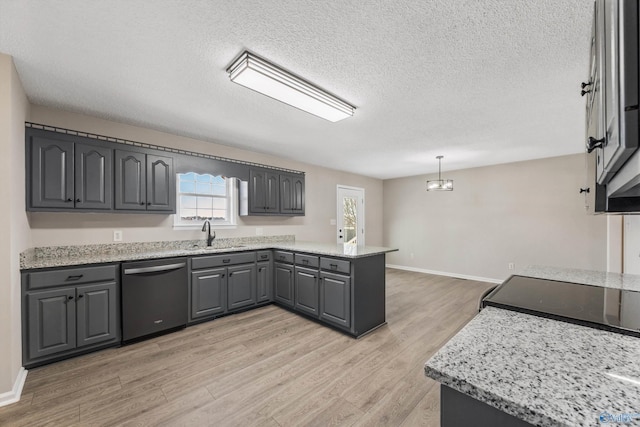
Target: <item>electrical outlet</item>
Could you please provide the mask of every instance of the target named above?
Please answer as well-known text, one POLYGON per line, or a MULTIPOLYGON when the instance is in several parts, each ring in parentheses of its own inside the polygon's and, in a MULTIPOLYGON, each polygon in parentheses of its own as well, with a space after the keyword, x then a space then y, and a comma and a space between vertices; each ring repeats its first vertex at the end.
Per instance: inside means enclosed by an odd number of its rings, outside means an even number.
POLYGON ((515 268, 515 263, 511 262, 508 265, 508 269, 510 270, 514 270, 515 268))
POLYGON ((123 240, 123 232, 120 230, 114 230, 113 233, 113 240, 114 242, 118 242, 123 240))

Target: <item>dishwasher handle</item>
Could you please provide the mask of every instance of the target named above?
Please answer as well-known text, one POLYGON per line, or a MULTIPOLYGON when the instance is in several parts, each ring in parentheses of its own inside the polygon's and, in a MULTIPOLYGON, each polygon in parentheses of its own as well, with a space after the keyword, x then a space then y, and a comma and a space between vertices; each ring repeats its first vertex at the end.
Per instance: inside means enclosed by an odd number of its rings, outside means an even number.
POLYGON ((181 262, 183 263, 168 264, 149 267, 124 269, 124 275, 130 275, 148 273, 154 272, 169 271, 178 269, 182 268, 186 266, 186 262, 181 262))

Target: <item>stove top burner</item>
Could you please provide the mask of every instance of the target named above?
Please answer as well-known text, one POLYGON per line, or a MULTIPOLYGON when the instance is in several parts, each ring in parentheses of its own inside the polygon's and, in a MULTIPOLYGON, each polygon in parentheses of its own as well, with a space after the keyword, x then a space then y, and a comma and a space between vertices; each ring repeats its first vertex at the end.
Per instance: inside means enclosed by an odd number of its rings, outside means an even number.
POLYGON ((640 337, 640 292, 527 277, 513 275, 482 300, 482 306, 492 306, 555 319, 611 331, 640 337))

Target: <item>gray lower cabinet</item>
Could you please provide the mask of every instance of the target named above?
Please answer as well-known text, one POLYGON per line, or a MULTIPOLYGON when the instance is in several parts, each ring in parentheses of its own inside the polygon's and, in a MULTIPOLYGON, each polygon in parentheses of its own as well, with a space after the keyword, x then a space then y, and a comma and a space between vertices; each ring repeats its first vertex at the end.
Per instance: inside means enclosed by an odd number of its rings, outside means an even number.
POLYGON ((256 264, 257 271, 256 282, 256 303, 269 302, 273 300, 273 272, 272 263, 269 261, 263 261, 256 264))
POLYGON ((343 275, 324 272, 320 272, 320 319, 335 325, 347 328, 351 327, 351 281, 350 276, 343 275))
POLYGON ((293 265, 277 262, 274 265, 274 300, 282 304, 290 307, 294 307, 294 269, 293 265))
POLYGON ((232 310, 256 304, 256 264, 249 264, 247 265, 241 265, 227 268, 228 273, 227 286, 228 306, 229 310, 232 310))
POLYGON ((191 319, 197 319, 204 318, 225 313, 227 309, 226 300, 226 294, 227 290, 226 281, 226 268, 210 269, 191 273, 191 290, 190 315, 191 319))
POLYGON ((304 312, 317 318, 319 310, 318 291, 319 273, 317 269, 295 266, 295 288, 294 292, 295 298, 294 308, 299 311, 304 312))
POLYGON ((93 349, 111 345, 118 345, 120 341, 120 320, 118 266, 113 266, 64 269, 45 272, 23 273, 23 363, 25 367, 31 367, 93 349))

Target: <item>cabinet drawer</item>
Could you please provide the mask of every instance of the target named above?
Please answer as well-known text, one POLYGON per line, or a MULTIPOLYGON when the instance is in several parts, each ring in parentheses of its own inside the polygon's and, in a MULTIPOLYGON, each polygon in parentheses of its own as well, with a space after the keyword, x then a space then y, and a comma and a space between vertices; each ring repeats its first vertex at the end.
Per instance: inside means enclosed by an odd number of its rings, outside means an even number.
POLYGON ((270 261, 272 258, 272 251, 258 251, 257 254, 257 260, 258 262, 263 261, 270 261))
POLYGON ((118 267, 115 265, 107 266, 74 268, 41 272, 27 273, 27 289, 39 289, 67 285, 74 285, 95 282, 112 281, 116 279, 118 274, 118 267))
POLYGON ((294 260, 294 256, 293 253, 289 252, 279 251, 274 251, 274 257, 275 261, 286 263, 293 264, 294 260))
POLYGON ((318 268, 319 266, 319 257, 315 256, 299 254, 295 254, 295 263, 296 265, 300 265, 308 267, 313 267, 318 268))
POLYGON ((347 274, 351 274, 350 265, 350 261, 342 260, 331 258, 322 257, 320 260, 320 269, 325 270, 347 274))
POLYGON ((216 267, 240 264, 248 263, 252 263, 256 261, 256 252, 246 252, 244 253, 236 253, 217 255, 198 257, 191 259, 191 266, 193 270, 216 267))

